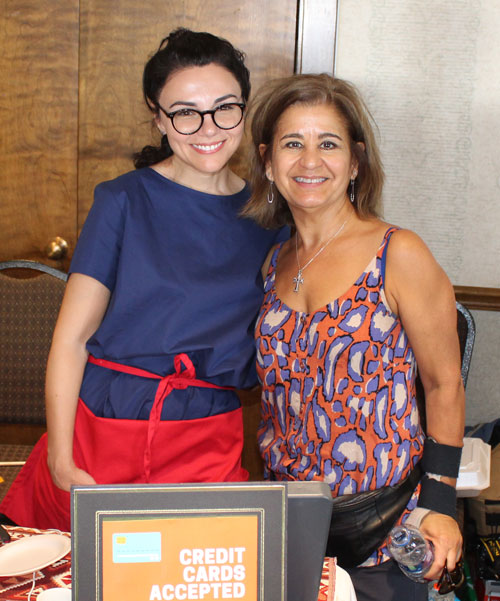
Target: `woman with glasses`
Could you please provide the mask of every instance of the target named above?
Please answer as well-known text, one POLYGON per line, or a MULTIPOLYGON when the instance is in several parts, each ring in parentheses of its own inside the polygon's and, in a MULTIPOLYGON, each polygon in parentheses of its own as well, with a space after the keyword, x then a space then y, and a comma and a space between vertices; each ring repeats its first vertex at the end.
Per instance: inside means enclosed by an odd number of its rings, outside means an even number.
POLYGON ((247 184, 227 166, 243 136, 245 107, 251 87, 243 55, 227 41, 209 34, 180 29, 170 34, 145 66, 143 78, 144 97, 162 137, 160 147, 148 146, 134 156, 137 170, 97 186, 94 203, 81 234, 70 269, 70 275, 48 362, 46 392, 48 437, 42 439, 0 508, 11 520, 26 526, 70 530, 69 491, 71 485, 106 483, 242 481, 249 477, 240 462, 243 439, 241 407, 235 389, 255 385, 253 323, 262 299, 261 265, 280 232, 264 229, 238 215, 250 194, 247 184))

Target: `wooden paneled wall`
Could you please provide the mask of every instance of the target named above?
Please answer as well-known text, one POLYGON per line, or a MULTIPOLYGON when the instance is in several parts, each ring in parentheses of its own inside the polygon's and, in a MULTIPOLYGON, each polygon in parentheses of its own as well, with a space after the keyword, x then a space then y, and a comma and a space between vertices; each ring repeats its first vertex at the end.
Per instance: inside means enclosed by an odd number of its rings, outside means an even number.
POLYGON ((51 237, 63 233, 73 247, 76 239, 78 112, 78 63, 79 19, 78 2, 65 0, 4 0, 0 14, 0 71, 2 80, 0 86, 0 260, 16 258, 33 258, 42 256, 51 237))
MULTIPOLYGON (((209 31, 225 37, 246 53, 254 90, 267 79, 293 73, 298 0, 282 0, 270 3, 266 0, 222 2, 218 0, 150 0, 146 5, 135 0, 117 0, 111 3, 99 0, 4 0, 0 17, 0 63, 2 78, 0 110, 1 141, 0 148, 0 259, 36 259, 66 270, 80 229, 91 205, 96 184, 133 168, 130 157, 134 152, 158 137, 142 99, 141 80, 144 63, 170 31, 180 26, 209 31), (66 259, 56 261, 46 258, 46 245, 58 235, 70 244, 66 259)), ((241 152, 235 166, 243 174, 246 166, 241 152)))
POLYGON ((264 80, 293 72, 296 18, 296 2, 289 0, 272 3, 264 1, 222 3, 217 0, 186 0, 167 3, 163 0, 151 0, 144 11, 144 5, 133 0, 119 0, 123 10, 116 11, 116 3, 105 3, 100 0, 83 0, 81 18, 79 148, 79 220, 81 226, 90 206, 93 188, 98 181, 111 178, 131 168, 130 154, 153 139, 159 142, 159 137, 142 99, 141 79, 144 62, 157 48, 162 38, 178 26, 207 31, 227 38, 246 53, 254 88, 258 87, 264 80))
MULTIPOLYGON (((218 0, 150 0, 147 4, 131 0, 4 0, 0 14, 0 71, 2 75, 0 90, 0 261, 11 259, 34 259, 66 270, 80 230, 93 200, 93 190, 96 184, 132 169, 131 154, 159 138, 142 98, 141 80, 144 63, 170 31, 181 26, 226 37, 246 54, 254 91, 267 79, 294 73, 298 0, 262 0, 222 2, 218 0), (57 235, 69 243, 68 255, 60 260, 47 259, 46 246, 57 235)), ((259 391, 242 391, 246 437, 244 462, 253 479, 261 478, 261 464, 255 437, 259 416, 259 391)), ((11 442, 34 442, 41 431, 30 431, 24 426, 3 431, 0 424, 0 434, 11 442)), ((235 169, 244 176, 246 169, 244 147, 234 161, 235 169)))

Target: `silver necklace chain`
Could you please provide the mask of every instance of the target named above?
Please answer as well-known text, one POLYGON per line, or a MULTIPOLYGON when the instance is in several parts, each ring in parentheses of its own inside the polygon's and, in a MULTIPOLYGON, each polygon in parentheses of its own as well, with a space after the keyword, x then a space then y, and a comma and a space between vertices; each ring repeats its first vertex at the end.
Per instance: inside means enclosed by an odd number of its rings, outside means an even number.
POLYGON ((342 224, 334 234, 328 238, 326 242, 322 246, 306 264, 302 268, 300 265, 298 253, 298 232, 296 232, 295 241, 296 258, 297 262, 298 270, 297 275, 293 279, 295 286, 293 292, 299 292, 299 286, 304 283, 303 272, 320 254, 324 250, 343 230, 349 219, 349 216, 342 224))

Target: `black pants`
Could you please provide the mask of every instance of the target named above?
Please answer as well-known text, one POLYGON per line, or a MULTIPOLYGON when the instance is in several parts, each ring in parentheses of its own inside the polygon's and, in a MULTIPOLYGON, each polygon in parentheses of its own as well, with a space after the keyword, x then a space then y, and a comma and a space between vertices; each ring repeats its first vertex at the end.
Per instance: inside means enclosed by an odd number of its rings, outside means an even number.
POLYGON ((346 570, 349 574, 353 583, 358 601, 427 601, 428 593, 428 589, 427 584, 415 583, 404 575, 395 562, 391 560, 377 566, 362 568, 347 568, 346 570))

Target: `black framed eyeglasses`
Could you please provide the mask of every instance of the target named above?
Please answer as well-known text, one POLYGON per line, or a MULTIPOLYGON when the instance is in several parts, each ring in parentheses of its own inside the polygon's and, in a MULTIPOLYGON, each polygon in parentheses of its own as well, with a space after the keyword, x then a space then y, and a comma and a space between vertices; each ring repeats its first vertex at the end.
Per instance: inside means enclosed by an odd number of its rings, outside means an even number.
POLYGON ((449 571, 446 564, 445 565, 438 581, 435 587, 441 595, 444 595, 459 588, 463 583, 465 578, 464 573, 463 561, 460 559, 456 564, 454 570, 449 571))
POLYGON ((185 135, 195 134, 202 126, 204 121, 205 115, 210 115, 213 121, 218 128, 225 130, 229 130, 238 126, 242 121, 246 105, 243 103, 225 103, 212 110, 201 111, 190 108, 183 108, 173 112, 167 112, 158 104, 159 109, 170 119, 175 130, 179 133, 185 135))

